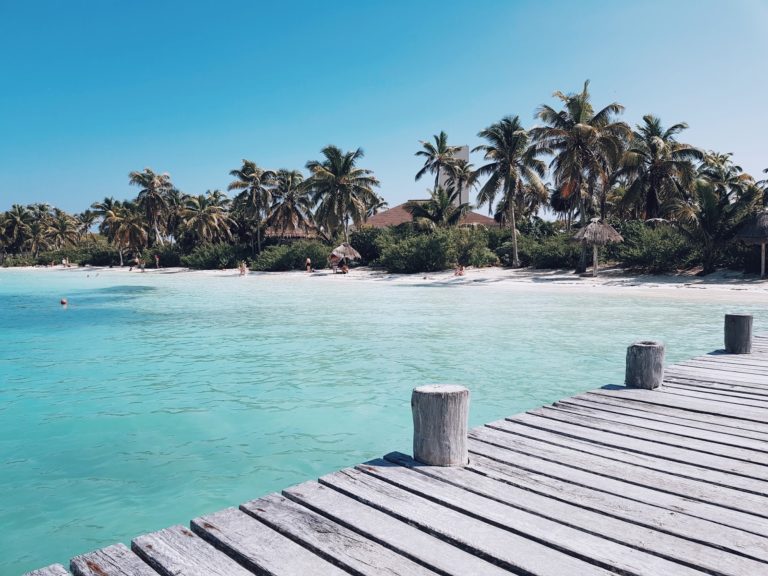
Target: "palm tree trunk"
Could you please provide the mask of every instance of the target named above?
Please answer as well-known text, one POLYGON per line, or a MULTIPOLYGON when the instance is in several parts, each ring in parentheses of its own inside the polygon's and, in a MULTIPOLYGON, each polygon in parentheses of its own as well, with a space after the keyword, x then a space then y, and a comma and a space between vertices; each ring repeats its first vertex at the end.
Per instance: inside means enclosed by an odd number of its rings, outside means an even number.
POLYGON ((440 166, 438 165, 437 167, 435 180, 434 191, 436 192, 439 185, 440 166))
POLYGON ((349 216, 350 215, 346 215, 344 221, 344 236, 345 242, 349 242, 348 234, 349 216))
POLYGON ((510 202, 510 219, 512 230, 513 258, 513 267, 516 268, 520 267, 520 262, 518 254, 517 234, 516 227, 516 216, 515 211, 514 202, 510 202))
POLYGON ((258 253, 261 253, 261 235, 260 222, 257 222, 257 239, 258 253))
POLYGON ((761 279, 765 279, 765 261, 766 259, 765 254, 766 250, 765 249, 766 245, 765 243, 761 243, 761 279))
POLYGON ((597 277, 598 267, 598 246, 597 244, 593 244, 593 277, 597 277))
MULTIPOLYGON (((582 243, 580 256, 579 263, 575 272, 578 274, 581 274, 585 272, 587 267, 587 246, 582 243)), ((582 197, 580 200, 581 205, 580 208, 580 221, 582 228, 586 225, 586 207, 585 202, 582 197)))

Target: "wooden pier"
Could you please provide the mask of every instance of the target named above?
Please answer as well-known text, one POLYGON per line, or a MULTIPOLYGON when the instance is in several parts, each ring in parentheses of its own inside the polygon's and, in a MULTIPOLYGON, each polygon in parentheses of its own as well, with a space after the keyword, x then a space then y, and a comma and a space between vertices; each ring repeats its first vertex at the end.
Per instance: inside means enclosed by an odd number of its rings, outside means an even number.
MULTIPOLYGON (((662 387, 652 390, 622 388, 596 390, 468 431, 469 462, 464 466, 426 466, 399 452, 347 469, 191 521, 189 527, 177 526, 135 538, 129 547, 119 544, 71 559, 70 571, 77 576, 243 576, 251 574, 281 575, 451 575, 462 576, 516 574, 558 576, 582 576, 612 574, 681 576, 703 574, 738 576, 768 576, 768 337, 754 337, 751 354, 712 353, 665 368, 662 387)), ((70 574, 57 564, 31 573, 39 576, 70 574)))

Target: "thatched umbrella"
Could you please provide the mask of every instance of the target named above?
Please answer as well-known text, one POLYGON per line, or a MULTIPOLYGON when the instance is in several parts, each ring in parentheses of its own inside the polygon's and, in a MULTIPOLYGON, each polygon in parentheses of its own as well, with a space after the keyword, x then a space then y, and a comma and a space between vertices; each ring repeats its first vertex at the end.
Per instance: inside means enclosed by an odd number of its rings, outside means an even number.
POLYGON ((353 248, 350 244, 345 242, 337 247, 332 251, 331 256, 335 256, 341 259, 355 260, 361 258, 360 253, 353 248))
POLYGON ((593 247, 593 276, 597 276, 598 266, 598 246, 602 246, 610 243, 619 242, 623 242, 622 236, 611 226, 605 223, 600 222, 599 218, 593 218, 589 224, 583 228, 577 231, 573 238, 576 241, 593 247))
POLYGON ((747 222, 741 227, 736 236, 739 239, 748 244, 761 244, 761 278, 765 278, 766 248, 766 243, 768 243, 768 211, 764 211, 747 220, 747 222))

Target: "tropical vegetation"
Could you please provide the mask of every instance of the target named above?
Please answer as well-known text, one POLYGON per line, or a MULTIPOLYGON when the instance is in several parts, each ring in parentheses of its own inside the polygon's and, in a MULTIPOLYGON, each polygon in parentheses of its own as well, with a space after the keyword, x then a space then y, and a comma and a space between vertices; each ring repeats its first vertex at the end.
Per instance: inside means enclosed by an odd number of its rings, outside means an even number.
POLYGON ((50 264, 64 259, 78 264, 125 265, 140 257, 150 262, 156 254, 164 265, 182 265, 199 268, 229 267, 247 259, 255 270, 301 269, 307 256, 321 268, 331 244, 347 240, 362 254, 362 263, 382 266, 393 272, 435 271, 459 264, 549 267, 587 269, 586 249, 572 238, 592 220, 612 225, 625 241, 603 247, 603 260, 654 273, 695 268, 706 274, 724 266, 750 270, 756 262, 755 249, 737 242, 738 231, 749 217, 764 210, 768 199, 768 180, 757 180, 736 164, 730 154, 705 150, 684 141, 686 122, 667 123, 649 113, 634 127, 622 119, 624 107, 617 102, 595 106, 587 82, 576 93, 554 92, 555 105, 544 103, 536 110, 532 127, 525 127, 519 115, 508 115, 477 132, 480 143, 471 150, 478 157, 478 167, 458 156, 462 147, 451 144, 445 130, 420 143, 415 155, 423 163, 414 176, 418 182, 428 175, 431 186, 423 199, 404 204, 413 221, 385 229, 367 228, 367 220, 387 207, 377 177, 365 164, 364 150, 327 146, 301 170, 266 168, 247 158, 229 172, 229 182, 221 188, 192 194, 179 191, 169 174, 147 168, 129 173, 127 182, 138 190, 134 199, 104 197, 79 214, 71 214, 47 204, 13 205, 0 215, 0 259, 4 265, 50 264), (495 226, 468 226, 467 218, 473 208, 486 209, 496 222, 495 226))

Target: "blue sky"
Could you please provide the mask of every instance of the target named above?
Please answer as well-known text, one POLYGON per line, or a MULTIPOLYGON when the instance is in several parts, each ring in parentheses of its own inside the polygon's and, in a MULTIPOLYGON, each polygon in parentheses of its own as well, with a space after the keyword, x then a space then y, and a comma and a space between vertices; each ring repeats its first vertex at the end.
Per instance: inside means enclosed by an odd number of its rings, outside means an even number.
POLYGON ((758 177, 768 165, 766 95, 768 80, 768 0, 507 1, 462 2, 419 0, 301 2, 134 0, 0 0, 0 210, 14 203, 48 202, 70 211, 80 211, 102 197, 130 198, 137 192, 128 185, 128 172, 148 167, 170 174, 178 187, 189 194, 227 186, 229 173, 244 157, 270 168, 302 168, 326 144, 365 149, 364 166, 373 169, 382 183, 380 192, 392 204, 424 195, 428 181, 416 183, 418 141, 445 129, 452 143, 477 145, 477 131, 508 114, 517 114, 531 127, 536 106, 553 102, 552 91, 577 91, 588 77, 596 106, 616 100, 626 106, 624 119, 634 124, 646 113, 658 114, 666 124, 685 120, 691 126, 682 139, 700 147, 733 153, 737 162, 758 177))

